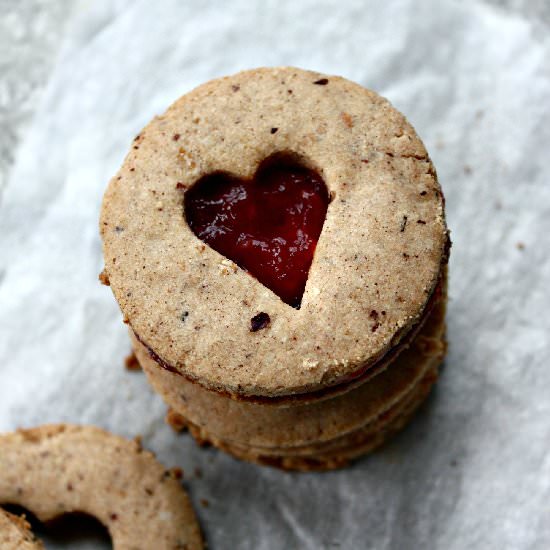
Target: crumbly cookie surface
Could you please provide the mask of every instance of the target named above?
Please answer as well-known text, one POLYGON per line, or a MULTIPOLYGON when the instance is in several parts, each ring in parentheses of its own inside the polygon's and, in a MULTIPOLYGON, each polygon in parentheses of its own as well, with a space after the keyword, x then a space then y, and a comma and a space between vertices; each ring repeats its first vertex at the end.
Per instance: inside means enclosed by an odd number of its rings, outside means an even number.
POLYGON ((44 548, 41 542, 37 541, 30 530, 30 526, 25 519, 6 512, 0 508, 0 548, 3 550, 43 550, 44 548))
POLYGON ((188 498, 177 479, 156 460, 153 454, 142 449, 139 443, 127 440, 91 426, 48 425, 37 428, 0 435, 0 503, 10 503, 22 506, 34 513, 39 520, 45 522, 69 512, 82 512, 97 518, 110 532, 115 550, 183 549, 198 550, 204 547, 196 518, 188 498))
POLYGON ((163 115, 154 119, 137 137, 119 173, 111 181, 104 197, 100 226, 104 244, 105 274, 125 317, 142 342, 172 368, 208 387, 245 395, 277 396, 313 391, 336 383, 379 359, 400 340, 419 319, 437 282, 446 252, 447 236, 441 191, 433 167, 424 147, 407 120, 382 97, 346 80, 292 68, 273 68, 248 71, 207 83, 178 100, 163 115), (221 170, 248 179, 264 159, 279 152, 291 152, 320 173, 332 197, 299 311, 289 306, 258 281, 197 239, 184 219, 185 191, 204 175, 221 170), (271 322, 256 333, 250 331, 251 318, 266 312, 271 322))

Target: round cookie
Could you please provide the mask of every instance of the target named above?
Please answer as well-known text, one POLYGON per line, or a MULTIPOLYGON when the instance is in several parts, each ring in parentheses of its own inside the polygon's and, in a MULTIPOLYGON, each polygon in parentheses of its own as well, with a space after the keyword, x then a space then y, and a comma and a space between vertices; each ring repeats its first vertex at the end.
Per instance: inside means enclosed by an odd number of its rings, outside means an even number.
POLYGON ((157 117, 138 135, 119 173, 112 179, 104 197, 100 224, 105 256, 104 280, 109 282, 128 324, 159 364, 210 389, 245 398, 268 398, 306 394, 358 380, 399 346, 407 345, 416 326, 421 323, 446 261, 448 242, 441 191, 431 162, 420 139, 405 118, 380 96, 344 79, 291 68, 272 68, 248 71, 204 84, 174 103, 163 116, 157 117), (251 179, 262 163, 283 153, 321 176, 331 197, 299 309, 295 309, 244 270, 201 241, 190 228, 185 216, 186 191, 201 179, 216 172, 251 179), (258 318, 266 320, 258 330, 250 330, 258 318))
POLYGON ((43 544, 35 539, 30 529, 30 526, 24 518, 13 515, 0 509, 0 548, 3 550, 44 550, 43 544))
POLYGON ((185 548, 189 550, 203 548, 202 539, 195 515, 188 498, 174 474, 162 466, 150 452, 143 450, 136 441, 129 441, 92 426, 48 425, 41 427, 0 435, 0 502, 20 505, 32 512, 44 523, 66 513, 81 512, 95 517, 108 529, 115 549, 164 549, 185 548))

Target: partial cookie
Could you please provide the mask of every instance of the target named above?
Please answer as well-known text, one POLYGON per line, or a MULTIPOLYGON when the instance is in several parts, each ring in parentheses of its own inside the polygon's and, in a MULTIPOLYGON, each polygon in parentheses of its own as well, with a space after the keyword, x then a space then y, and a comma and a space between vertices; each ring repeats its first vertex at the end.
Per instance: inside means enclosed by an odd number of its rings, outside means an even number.
POLYGON ((22 517, 16 516, 0 509, 0 548, 3 550, 44 550, 43 544, 35 539, 31 531, 28 522, 22 517))
POLYGON ((93 426, 47 425, 41 427, 0 435, 0 502, 20 505, 32 512, 41 521, 46 522, 66 513, 83 512, 96 518, 109 530, 115 550, 128 549, 184 549, 191 550, 203 548, 201 533, 195 515, 188 498, 175 476, 158 462, 152 453, 142 449, 139 443, 116 436, 93 426))

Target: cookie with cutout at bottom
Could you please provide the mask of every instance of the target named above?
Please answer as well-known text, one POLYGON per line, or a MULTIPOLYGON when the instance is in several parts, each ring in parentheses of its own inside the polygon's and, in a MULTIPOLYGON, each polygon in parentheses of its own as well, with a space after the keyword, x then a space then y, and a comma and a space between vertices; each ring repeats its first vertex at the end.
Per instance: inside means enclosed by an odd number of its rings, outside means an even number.
POLYGON ((32 512, 43 523, 67 513, 82 512, 97 518, 109 531, 115 550, 134 549, 199 550, 203 548, 201 533, 189 499, 172 471, 166 469, 157 461, 152 453, 142 449, 138 442, 124 439, 92 426, 60 425, 44 426, 0 435, 0 502, 20 505, 32 512))

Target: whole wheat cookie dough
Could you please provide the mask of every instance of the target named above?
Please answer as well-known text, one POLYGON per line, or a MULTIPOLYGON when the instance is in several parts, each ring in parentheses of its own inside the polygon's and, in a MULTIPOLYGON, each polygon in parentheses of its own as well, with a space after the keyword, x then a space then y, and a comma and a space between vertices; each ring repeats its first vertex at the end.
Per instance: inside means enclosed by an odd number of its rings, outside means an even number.
POLYGON ((16 516, 5 511, 0 508, 0 548, 3 550, 44 550, 43 544, 35 539, 30 529, 29 523, 22 517, 16 516))
MULTIPOLYGON (((417 405, 421 402, 420 380, 435 380, 433 373, 444 354, 444 313, 449 239, 444 216, 444 200, 433 165, 420 139, 402 114, 375 93, 345 79, 287 67, 250 70, 206 83, 184 96, 138 134, 118 174, 111 180, 104 197, 100 222, 105 264, 101 279, 110 286, 130 328, 136 354, 154 387, 191 428, 224 449, 243 456, 267 448, 271 457, 293 454, 287 449, 307 445, 312 460, 344 436, 384 424, 372 422, 390 408, 405 416, 405 396, 415 391, 417 405), (424 329, 435 324, 438 352, 428 360, 418 350, 424 329)), ((342 456, 353 455, 348 441, 342 456)))
POLYGON ((184 549, 191 550, 203 548, 201 533, 193 510, 187 496, 173 472, 164 468, 151 453, 141 448, 141 444, 111 434, 96 427, 67 425, 49 425, 0 435, 0 504, 16 504, 30 510, 41 522, 47 522, 66 513, 83 512, 96 518, 109 530, 115 550, 184 549))

